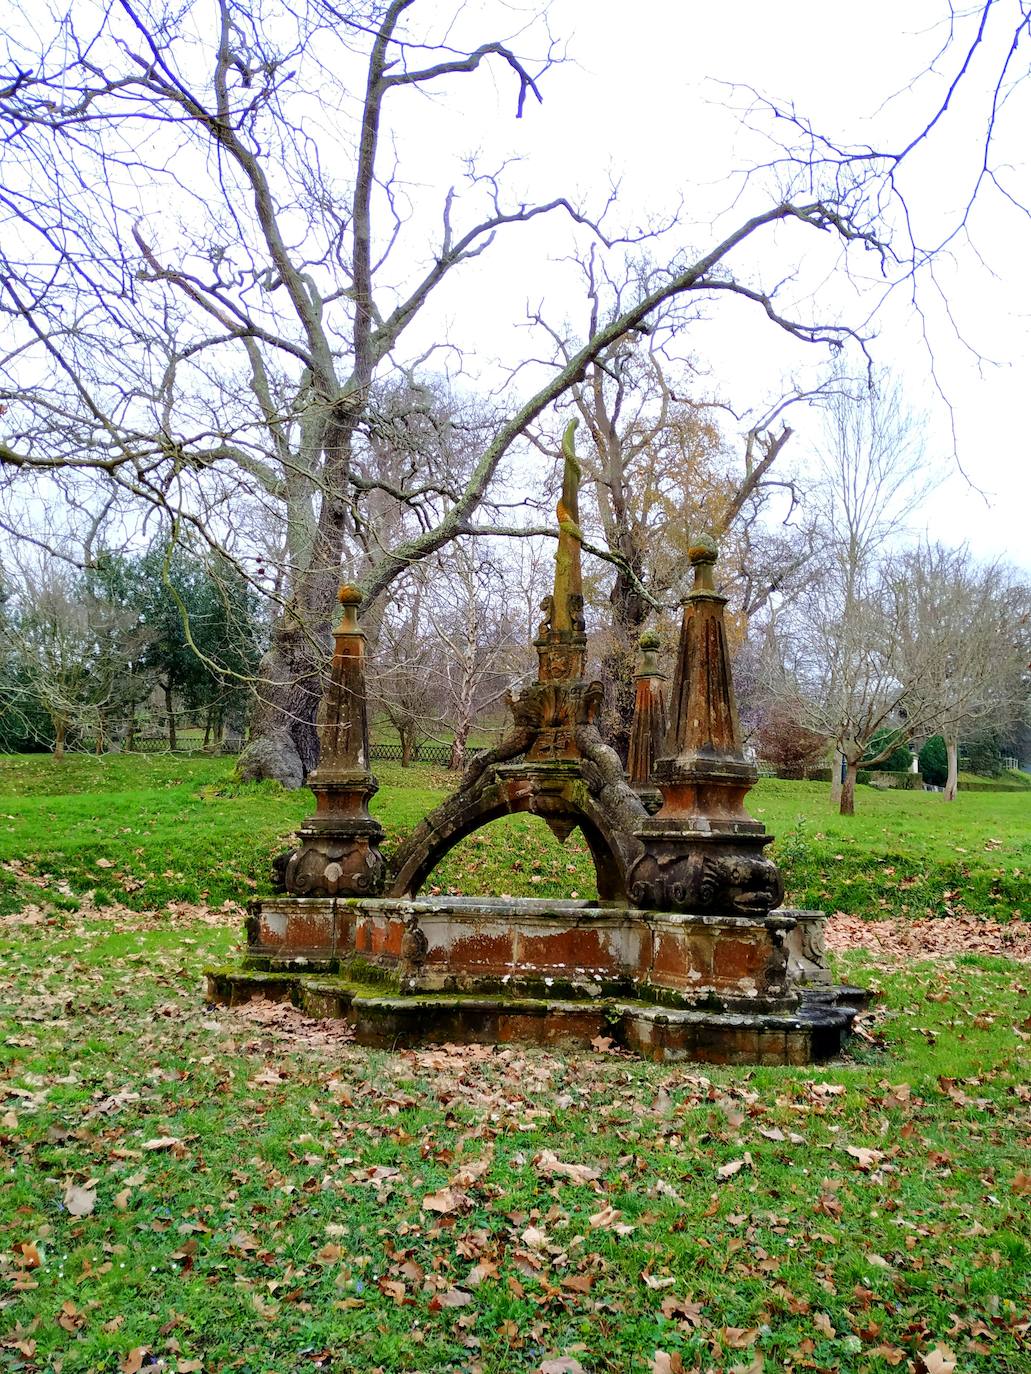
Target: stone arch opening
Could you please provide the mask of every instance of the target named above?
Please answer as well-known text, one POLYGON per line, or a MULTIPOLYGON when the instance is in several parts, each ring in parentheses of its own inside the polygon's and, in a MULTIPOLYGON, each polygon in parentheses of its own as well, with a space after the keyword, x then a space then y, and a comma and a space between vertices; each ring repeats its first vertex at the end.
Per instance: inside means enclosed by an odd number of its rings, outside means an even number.
POLYGON ((536 780, 516 779, 496 782, 469 795, 457 794, 425 818, 397 855, 387 893, 393 897, 416 897, 440 862, 461 841, 506 815, 525 814, 541 817, 560 841, 578 827, 587 845, 594 867, 598 901, 626 905, 626 864, 619 839, 602 810, 583 784, 558 788, 534 786, 536 780))
POLYGON ((590 849, 578 827, 564 841, 555 836, 543 818, 528 812, 507 814, 481 826, 454 844, 440 859, 425 881, 421 895, 437 897, 448 896, 498 898, 503 891, 511 900, 578 901, 594 902, 597 898, 596 872, 590 849))

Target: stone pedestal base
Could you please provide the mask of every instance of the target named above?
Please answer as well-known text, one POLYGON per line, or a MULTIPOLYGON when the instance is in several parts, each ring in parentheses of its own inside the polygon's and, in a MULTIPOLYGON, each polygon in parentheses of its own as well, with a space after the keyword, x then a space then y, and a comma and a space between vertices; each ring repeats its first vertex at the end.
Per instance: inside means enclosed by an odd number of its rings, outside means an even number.
POLYGON ((242 969, 208 972, 211 999, 231 1004, 256 996, 285 997, 315 1016, 342 1016, 354 1025, 359 1043, 386 1047, 448 1041, 521 1040, 545 1044, 583 1044, 603 1034, 650 1058, 735 1063, 806 1063, 836 1054, 856 1012, 854 999, 840 995, 830 982, 819 934, 823 914, 779 909, 762 918, 646 912, 567 901, 498 901, 490 898, 364 899, 279 897, 255 904, 247 924, 248 952, 242 969))

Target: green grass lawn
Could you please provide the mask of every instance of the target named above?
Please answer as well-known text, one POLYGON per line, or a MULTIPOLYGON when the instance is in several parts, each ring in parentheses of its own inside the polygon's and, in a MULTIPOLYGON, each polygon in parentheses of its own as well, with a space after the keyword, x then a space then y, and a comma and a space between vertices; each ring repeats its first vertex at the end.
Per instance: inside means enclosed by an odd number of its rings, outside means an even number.
MULTIPOLYGON (((239 915, 208 910, 265 889, 267 860, 310 807, 310 797, 232 784, 227 760, 153 758, 0 760, 0 826, 6 915, 0 916, 0 1093, 0 1369, 87 1374, 156 1370, 288 1374, 308 1370, 502 1374, 794 1370, 983 1374, 1031 1370, 1031 967, 970 953, 948 961, 881 968, 860 952, 839 960, 841 977, 880 989, 864 1038, 840 1061, 820 1069, 718 1069, 648 1065, 612 1052, 560 1055, 508 1046, 386 1054, 351 1047, 332 1026, 301 1021, 289 1008, 212 1009, 203 1005, 202 967, 234 957, 239 915)), ((1024 796, 971 793, 948 807, 932 794, 861 792, 855 819, 834 818, 817 785, 764 782, 753 793, 754 809, 776 833, 793 900, 874 915, 957 911, 1027 916, 1031 806, 1024 796)), ((591 890, 587 856, 575 839, 562 850, 539 823, 511 820, 464 844, 435 878, 442 887, 536 894, 591 890)), ((377 808, 394 842, 441 793, 448 776, 420 768, 402 790, 400 768, 383 766, 377 808)))
MULTIPOLYGON (((29 897, 71 907, 84 892, 137 909, 160 909, 173 902, 206 902, 214 906, 268 890, 270 861, 314 804, 309 792, 288 793, 270 784, 235 786, 231 759, 162 756, 78 756, 56 765, 48 756, 0 757, 0 911, 12 910, 29 897)), ((860 789, 857 816, 841 819, 829 804, 824 785, 763 779, 750 794, 751 809, 777 837, 773 853, 783 868, 792 904, 871 916, 970 912, 1000 919, 1031 918, 1031 795, 1020 793, 963 793, 949 805, 938 794, 860 789)), ((456 893, 591 897, 595 894, 593 866, 578 831, 561 847, 537 818, 512 817, 496 823, 458 846, 432 877, 436 888, 456 893)), ((388 849, 455 783, 445 770, 380 762, 376 767, 382 786, 372 806, 388 831, 388 849)))

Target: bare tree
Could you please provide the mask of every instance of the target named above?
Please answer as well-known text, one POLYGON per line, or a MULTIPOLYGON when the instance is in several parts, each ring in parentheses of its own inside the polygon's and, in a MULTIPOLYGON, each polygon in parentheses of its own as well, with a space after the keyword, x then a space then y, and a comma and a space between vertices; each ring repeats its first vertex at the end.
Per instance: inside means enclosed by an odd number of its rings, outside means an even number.
POLYGON ((1022 676, 1031 652, 1031 590, 999 561, 978 565, 966 547, 954 551, 929 542, 906 552, 891 566, 890 579, 900 633, 901 675, 913 687, 907 699, 907 712, 927 722, 930 731, 944 736, 949 770, 943 796, 948 802, 957 796, 959 740, 989 723, 1005 730, 1017 720, 1022 703, 1022 676))
POLYGON ((744 118, 774 146, 771 156, 744 173, 746 180, 775 174, 789 196, 828 197, 880 244, 880 304, 903 291, 920 317, 937 389, 950 410, 948 389, 935 360, 936 345, 949 332, 970 348, 950 290, 952 270, 958 261, 968 277, 981 271, 998 275, 990 250, 998 245, 998 226, 1008 222, 1022 235, 1031 211, 1031 189, 1021 151, 1031 94, 1031 4, 1026 0, 976 0, 968 7, 944 0, 938 21, 920 31, 927 55, 902 92, 875 88, 862 142, 841 130, 821 128, 792 100, 772 97, 750 88, 733 88, 746 99, 744 118), (897 116, 902 95, 907 113, 903 121, 897 116))
POLYGON ((544 368, 530 389, 517 388, 459 484, 443 483, 419 464, 398 487, 357 460, 379 381, 392 371, 412 377, 428 360, 405 352, 412 325, 465 265, 487 252, 498 237, 542 216, 563 217, 579 238, 613 245, 602 224, 565 196, 532 206, 506 196, 499 174, 475 164, 439 198, 434 245, 426 252, 430 209, 383 156, 386 129, 401 130, 419 93, 446 92, 490 64, 512 76, 517 116, 539 101, 554 58, 545 29, 524 26, 517 44, 492 37, 458 50, 458 32, 433 33, 440 15, 413 0, 335 6, 330 0, 270 0, 260 14, 234 0, 166 9, 158 0, 117 0, 109 6, 48 11, 5 35, 6 75, 0 83, 5 169, 0 200, 9 228, 0 262, 0 306, 12 327, 0 397, 10 403, 0 454, 7 475, 91 511, 102 506, 124 519, 143 502, 198 538, 238 554, 240 513, 276 512, 285 529, 277 624, 259 675, 259 700, 243 771, 298 784, 316 759, 314 719, 340 567, 351 566, 370 604, 410 567, 477 527, 474 517, 506 453, 525 428, 614 346, 672 298, 736 293, 801 340, 836 344, 851 333, 845 324, 787 316, 761 277, 737 278, 731 267, 736 248, 783 225, 837 235, 845 246, 875 242, 830 200, 771 198, 699 254, 679 250, 570 356, 544 368), (385 492, 411 516, 395 543, 363 548, 368 503, 385 492))
MULTIPOLYGON (((700 382, 691 364, 678 355, 677 343, 691 319, 689 306, 671 300, 635 332, 620 336, 588 366, 567 397, 579 414, 587 437, 580 454, 587 482, 582 516, 588 529, 594 524, 614 568, 608 595, 609 614, 601 663, 608 703, 607 732, 610 742, 625 756, 633 710, 633 684, 639 636, 647 617, 669 604, 688 568, 687 550, 693 533, 705 528, 720 541, 723 584, 734 594, 741 629, 811 556, 810 542, 795 531, 791 541, 782 541, 763 519, 773 490, 788 493, 787 518, 793 516, 799 495, 792 480, 773 467, 792 436, 784 412, 810 393, 787 396, 764 413, 744 422, 724 404, 697 398, 700 382), (737 445, 728 440, 722 425, 729 415, 741 433, 737 445)), ((585 285, 587 317, 579 337, 551 329, 555 356, 564 363, 622 309, 624 299, 655 273, 654 265, 640 264, 616 277, 602 255, 592 250, 578 262, 585 285)), ((557 436, 547 432, 533 436, 543 452, 554 451, 557 436)))
MULTIPOLYGON (((132 671, 148 642, 148 632, 137 612, 91 594, 80 578, 62 565, 37 565, 22 566, 5 626, 8 645, 20 662, 26 686, 48 714, 52 730, 54 759, 62 760, 70 743, 89 739, 98 753, 105 750, 111 719, 129 713, 141 696, 140 677, 132 671)), ((151 684, 144 678, 144 694, 151 684)))
POLYGON ((420 567, 395 587, 391 600, 377 620, 376 634, 369 660, 369 690, 374 717, 382 718, 395 729, 400 745, 402 767, 410 766, 420 744, 432 735, 441 718, 442 698, 439 668, 439 649, 425 623, 424 604, 427 588, 424 568, 420 567))
POLYGON ((464 768, 470 733, 478 715, 500 704, 520 668, 525 649, 518 609, 511 608, 506 570, 482 545, 463 540, 450 547, 446 563, 441 563, 431 582, 425 603, 427 623, 437 641, 443 715, 452 730, 450 769, 464 768))
POLYGON ((869 752, 874 737, 881 733, 886 746, 879 757, 885 757, 906 734, 907 700, 916 683, 902 665, 900 609, 884 576, 884 552, 921 496, 922 440, 917 421, 905 406, 899 386, 882 376, 875 385, 839 386, 827 402, 827 423, 816 496, 825 548, 822 572, 777 618, 777 692, 793 705, 804 724, 833 741, 832 794, 843 814, 853 814, 856 776, 862 761, 878 762, 869 752))

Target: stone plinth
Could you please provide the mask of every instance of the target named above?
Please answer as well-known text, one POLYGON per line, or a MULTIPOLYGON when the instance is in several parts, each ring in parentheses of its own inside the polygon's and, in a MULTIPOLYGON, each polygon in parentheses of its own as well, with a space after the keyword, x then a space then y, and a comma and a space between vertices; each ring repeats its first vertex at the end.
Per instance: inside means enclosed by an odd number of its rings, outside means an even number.
POLYGON ((624 907, 567 901, 499 901, 491 898, 331 899, 285 897, 257 904, 248 922, 248 956, 240 971, 209 972, 209 992, 214 1000, 233 1004, 254 995, 286 997, 316 1016, 341 1016, 353 1024, 360 1044, 416 1044, 442 1040, 523 1039, 549 1044, 586 1043, 601 1033, 657 1059, 697 1058, 710 1062, 796 1063, 837 1053, 856 1009, 836 993, 812 930, 820 914, 782 909, 758 921, 744 916, 631 911, 624 907), (801 917, 805 924, 805 953, 820 994, 812 997, 790 971, 791 946, 801 917))

